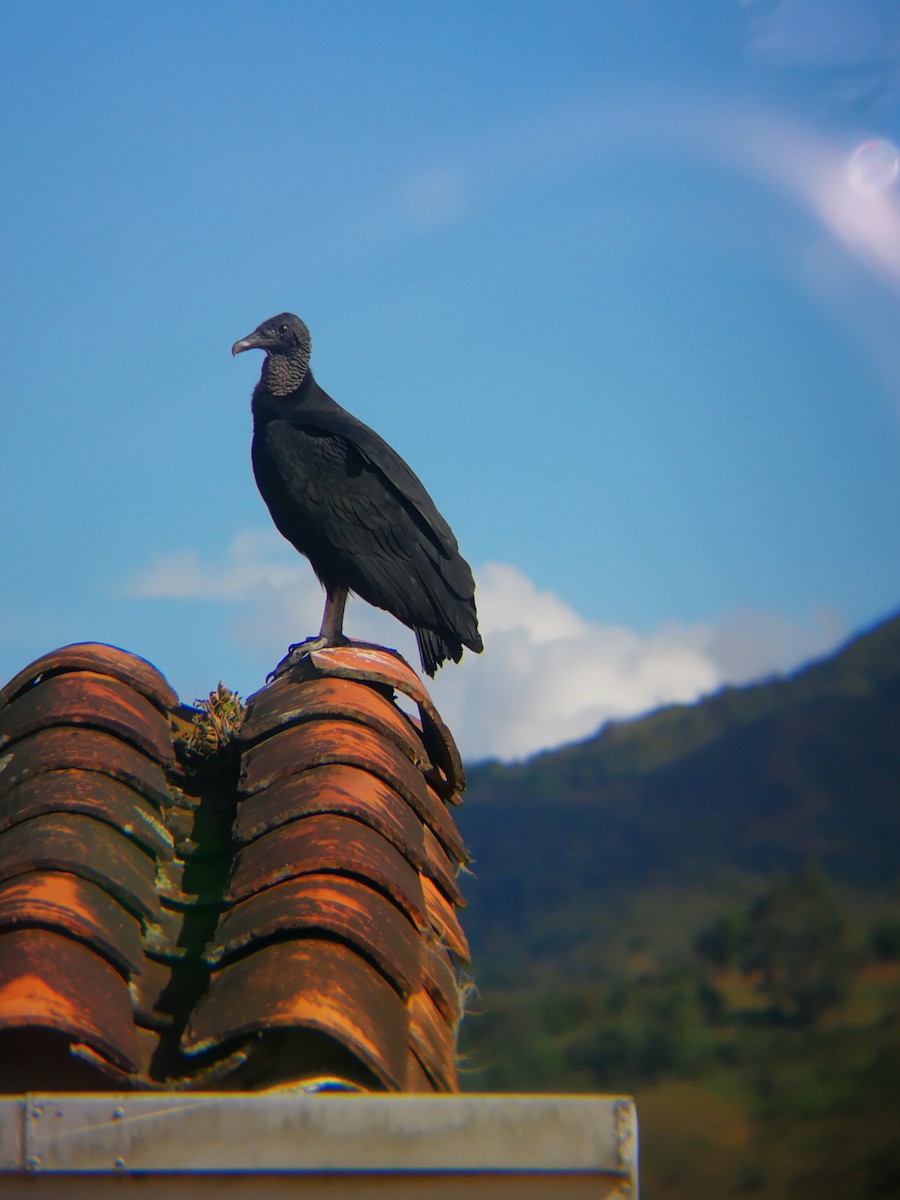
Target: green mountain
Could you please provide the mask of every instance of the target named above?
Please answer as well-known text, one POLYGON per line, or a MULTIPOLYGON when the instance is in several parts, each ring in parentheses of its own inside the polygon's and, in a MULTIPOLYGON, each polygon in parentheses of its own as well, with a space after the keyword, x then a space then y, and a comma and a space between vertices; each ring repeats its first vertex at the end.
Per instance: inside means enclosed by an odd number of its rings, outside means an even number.
POLYGON ((595 737, 512 766, 489 762, 470 768, 468 793, 457 819, 475 859, 463 921, 473 947, 475 988, 462 1030, 463 1085, 476 1090, 629 1092, 637 1098, 641 1135, 641 1195, 647 1200, 681 1200, 689 1195, 778 1200, 865 1200, 900 1195, 900 1144, 895 1134, 900 1060, 900 614, 805 670, 606 727, 595 737))
POLYGON ((733 889, 738 878, 755 878, 817 860, 834 879, 878 887, 895 878, 900 844, 900 615, 896 615, 824 659, 788 677, 721 691, 692 705, 669 706, 634 721, 610 724, 592 738, 510 766, 492 762, 471 767, 466 802, 459 814, 460 826, 475 857, 465 924, 477 956, 535 951, 534 942, 553 935, 575 937, 585 928, 617 913, 624 898, 644 890, 733 889))

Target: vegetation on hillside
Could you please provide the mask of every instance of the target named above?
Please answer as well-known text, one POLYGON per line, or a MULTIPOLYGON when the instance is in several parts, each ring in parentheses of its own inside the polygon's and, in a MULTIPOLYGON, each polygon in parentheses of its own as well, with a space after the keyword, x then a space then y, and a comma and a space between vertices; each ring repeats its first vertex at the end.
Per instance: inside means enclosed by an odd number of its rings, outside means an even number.
POLYGON ((477 858, 465 926, 473 944, 478 989, 463 1027, 464 1081, 471 1089, 627 1092, 638 1099, 643 1197, 649 1200, 702 1196, 850 1198, 900 1196, 900 900, 897 863, 900 825, 900 618, 895 618, 830 659, 790 679, 727 692, 690 707, 666 710, 518 766, 476 767, 460 822, 477 858))

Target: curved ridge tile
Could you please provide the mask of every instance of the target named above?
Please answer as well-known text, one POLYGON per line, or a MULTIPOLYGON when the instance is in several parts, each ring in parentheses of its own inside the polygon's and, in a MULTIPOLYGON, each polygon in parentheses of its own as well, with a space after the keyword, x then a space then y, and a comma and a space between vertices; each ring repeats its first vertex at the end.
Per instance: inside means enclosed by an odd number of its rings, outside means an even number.
POLYGON ((49 1028, 65 1034, 74 1041, 86 1042, 126 1071, 138 1070, 138 1049, 127 985, 115 969, 86 945, 54 931, 38 930, 19 930, 0 934, 0 1029, 49 1028))
POLYGON ((143 848, 147 853, 163 859, 172 858, 174 841, 158 809, 126 784, 100 772, 81 769, 51 770, 25 780, 0 794, 0 836, 10 827, 34 817, 54 813, 79 813, 106 822, 143 848))
POLYGON ((149 1030, 158 1032, 172 1029, 176 1023, 166 999, 166 994, 172 987, 172 965, 147 956, 140 974, 131 979, 129 985, 135 1020, 139 1026, 149 1030))
POLYGON ((0 884, 0 932, 10 929, 41 928, 55 929, 87 943, 111 963, 125 979, 141 973, 144 963, 140 922, 99 886, 67 872, 34 870, 25 875, 17 876, 0 884))
POLYGON ((384 781, 362 768, 338 763, 306 769, 282 779, 239 802, 234 828, 235 840, 243 846, 267 832, 307 816, 328 813, 349 816, 368 825, 390 841, 420 872, 430 875, 446 894, 459 904, 464 900, 455 883, 453 864, 435 836, 400 795, 384 781))
POLYGON ((427 1093, 439 1092, 444 1090, 437 1086, 422 1065, 414 1049, 410 1048, 407 1061, 407 1076, 404 1090, 408 1092, 427 1093))
POLYGON ((169 802, 171 795, 165 773, 158 764, 114 735, 105 732, 74 727, 53 727, 40 730, 16 742, 0 755, 0 794, 23 781, 48 771, 67 769, 96 770, 126 784, 159 806, 169 802))
POLYGON ((420 733, 412 722, 381 689, 350 679, 322 676, 300 681, 285 675, 247 700, 247 712, 238 736, 241 743, 250 744, 291 726, 325 718, 336 718, 355 721, 370 728, 400 749, 416 767, 427 769, 431 766, 420 733))
POLYGON ((0 692, 0 709, 20 693, 37 682, 63 672, 85 670, 111 676, 132 687, 150 701, 164 714, 178 705, 178 697, 162 674, 150 663, 139 656, 116 647, 99 643, 74 643, 41 656, 18 673, 0 692))
POLYGON ((456 874, 463 864, 452 861, 445 848, 429 828, 426 825, 423 829, 423 840, 426 861, 423 872, 433 880, 455 906, 464 907, 467 903, 456 882, 456 874))
POLYGON ((422 942, 420 933, 405 914, 379 892, 360 881, 335 875, 313 874, 274 885, 233 906, 221 918, 206 959, 212 965, 253 949, 261 943, 278 936, 290 935, 295 938, 326 935, 338 938, 372 960, 404 999, 417 987, 421 974, 422 942))
POLYGON ((424 989, 411 996, 409 1003, 411 1044, 417 1056, 440 1091, 458 1091, 458 1083, 455 1057, 456 1031, 442 1017, 430 994, 424 989))
POLYGON ((423 978, 424 986, 443 1018, 447 1022, 455 1036, 463 1011, 460 986, 456 970, 448 950, 435 942, 425 943, 423 958, 423 978))
POLYGON ((463 963, 468 964, 471 960, 470 948, 453 906, 428 877, 422 877, 422 886, 429 922, 439 941, 463 963))
POLYGON ((103 888, 131 912, 149 921, 161 921, 160 903, 155 884, 155 865, 143 852, 105 823, 81 815, 49 814, 32 818, 7 830, 0 840, 0 882, 36 871, 58 871, 76 875, 103 888))
POLYGON ((350 1050, 392 1090, 403 1089, 406 1070, 406 1010, 402 1000, 377 970, 349 948, 335 942, 306 940, 276 943, 223 968, 213 978, 209 989, 192 1014, 183 1042, 185 1052, 192 1055, 221 1046, 235 1038, 267 1030, 289 1027, 306 1027, 325 1033, 350 1050))
POLYGON ((74 671, 50 677, 22 693, 0 710, 0 750, 10 743, 39 730, 55 726, 80 726, 106 731, 133 745, 161 765, 172 765, 175 759, 169 723, 146 698, 132 687, 114 678, 87 671, 74 671))
POLYGON ((306 769, 282 779, 239 802, 234 829, 235 840, 241 845, 290 822, 307 816, 330 813, 351 816, 381 833, 418 866, 424 866, 426 859, 423 825, 411 808, 394 789, 361 767, 337 763, 306 769))
POLYGON ((226 898, 232 902, 244 899, 276 883, 307 874, 329 872, 349 875, 365 880, 386 894, 420 927, 425 923, 426 915, 420 875, 387 839, 360 822, 344 816, 324 815, 308 817, 267 834, 242 849, 236 856, 226 898))
POLYGON ((461 862, 468 860, 465 848, 445 805, 427 784, 424 777, 393 744, 380 737, 372 730, 349 721, 331 719, 288 728, 278 735, 250 747, 242 757, 241 788, 247 794, 252 794, 306 768, 337 763, 361 767, 386 782, 404 798, 431 828, 450 853, 461 862))
POLYGON ((452 735, 440 716, 430 696, 416 672, 397 652, 379 646, 351 645, 327 648, 311 652, 308 657, 314 668, 321 673, 343 678, 350 678, 388 686, 408 696, 418 707, 427 749, 432 759, 443 769, 446 785, 446 798, 452 801, 465 789, 465 774, 460 754, 452 735))

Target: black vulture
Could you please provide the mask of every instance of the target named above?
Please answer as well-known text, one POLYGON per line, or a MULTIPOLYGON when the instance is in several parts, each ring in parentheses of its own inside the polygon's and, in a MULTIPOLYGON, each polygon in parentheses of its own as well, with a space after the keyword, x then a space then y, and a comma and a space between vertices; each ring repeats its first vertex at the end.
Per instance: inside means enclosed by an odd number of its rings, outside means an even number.
POLYGON ((310 369, 311 341, 307 325, 293 314, 284 313, 264 321, 252 333, 233 344, 233 355, 255 347, 266 351, 261 376, 252 395, 253 424, 252 461, 257 485, 277 528, 309 561, 327 593, 320 635, 292 648, 276 675, 307 650, 347 643, 342 631, 344 609, 349 591, 392 614, 415 632, 423 669, 431 676, 446 659, 460 660, 464 646, 478 653, 484 648, 477 624, 472 571, 460 554, 455 536, 412 469, 381 437, 335 402, 316 382, 310 369))

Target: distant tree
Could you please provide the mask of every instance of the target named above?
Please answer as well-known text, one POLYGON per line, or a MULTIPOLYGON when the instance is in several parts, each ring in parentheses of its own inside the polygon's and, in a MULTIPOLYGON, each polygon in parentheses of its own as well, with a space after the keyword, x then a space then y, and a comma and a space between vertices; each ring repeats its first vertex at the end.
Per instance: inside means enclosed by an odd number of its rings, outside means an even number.
POLYGON ((798 874, 780 875, 768 890, 752 905, 748 914, 747 939, 741 962, 742 970, 752 977, 780 1020, 801 1025, 811 1025, 825 1010, 842 1000, 849 983, 851 964, 846 925, 840 906, 823 869, 813 866, 798 874))
POLYGON ((738 962, 746 947, 750 926, 747 911, 734 908, 727 911, 719 916, 714 923, 699 934, 694 942, 694 949, 703 962, 720 969, 731 966, 738 962))
POLYGON ((877 958, 883 961, 895 961, 900 960, 900 921, 888 919, 880 922, 872 929, 870 936, 871 946, 877 958))

